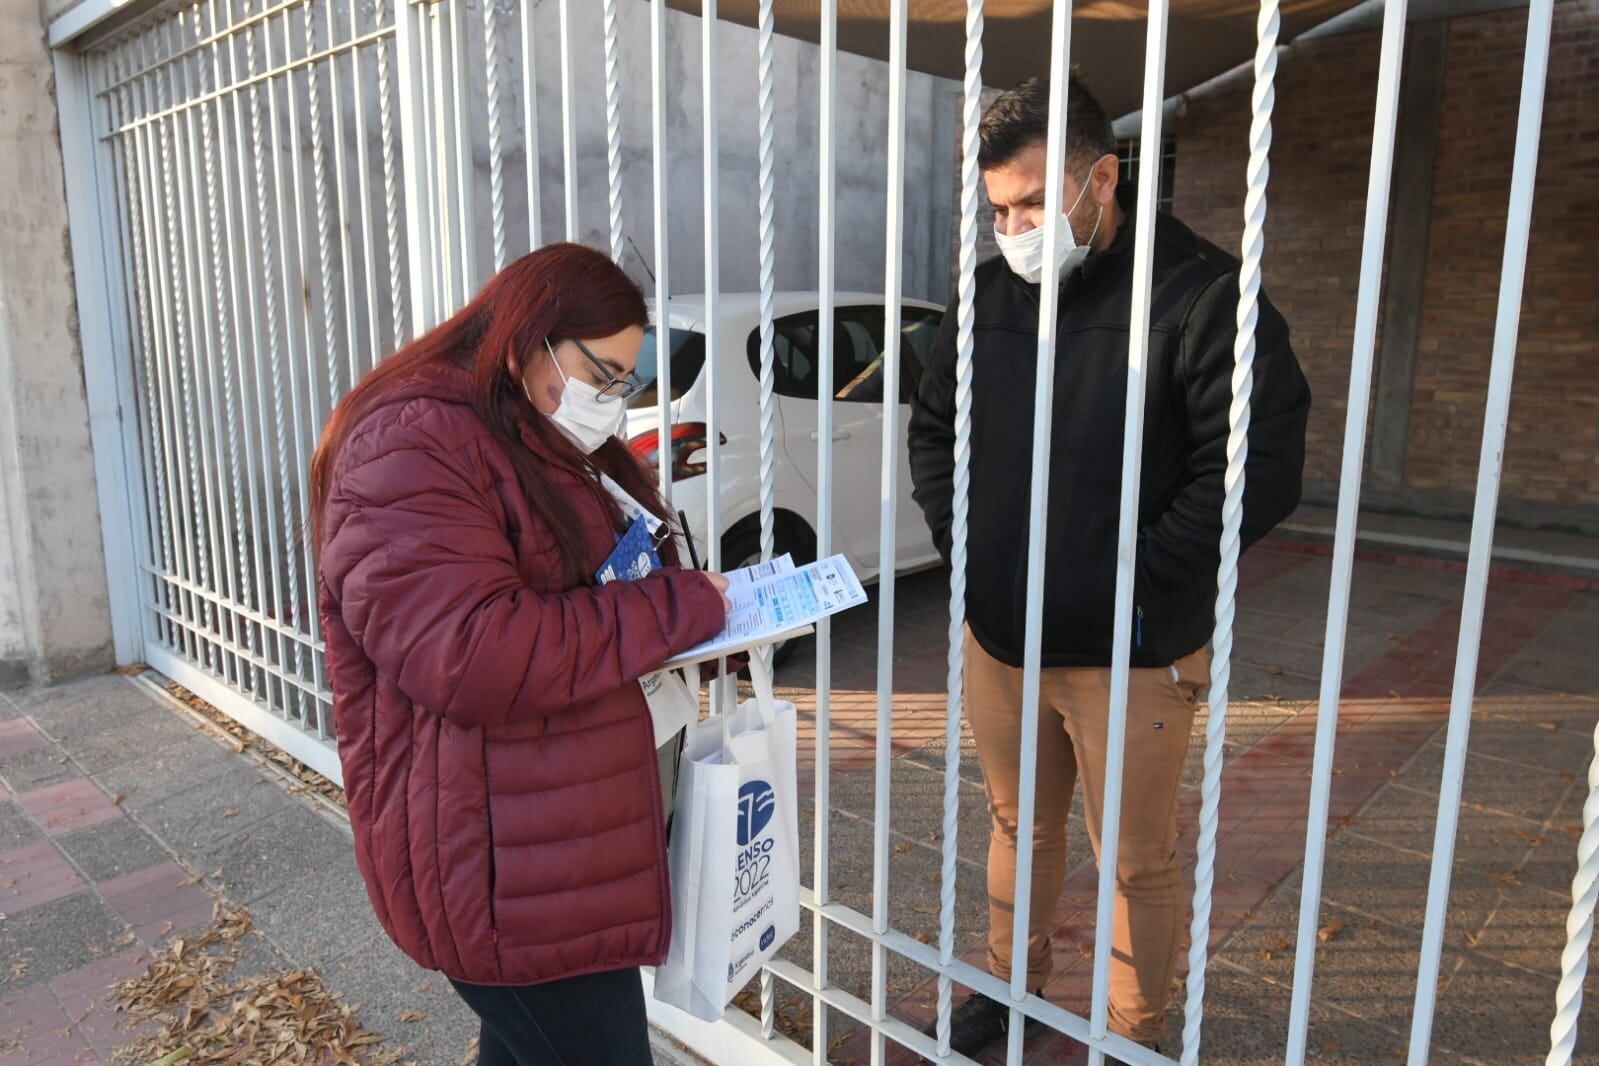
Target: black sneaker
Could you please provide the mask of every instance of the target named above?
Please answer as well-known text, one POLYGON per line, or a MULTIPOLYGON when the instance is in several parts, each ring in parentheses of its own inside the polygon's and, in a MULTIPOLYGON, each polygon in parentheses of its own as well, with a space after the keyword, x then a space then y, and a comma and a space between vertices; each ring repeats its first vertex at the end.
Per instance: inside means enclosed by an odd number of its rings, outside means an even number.
MULTIPOLYGON (((1010 1007, 976 992, 952 1010, 950 1024, 950 1050, 972 1059, 1008 1035, 1010 1007)), ((1024 1038, 1030 1038, 1043 1031, 1044 1025, 1028 1017, 1024 1030, 1024 1038)), ((936 1039, 937 1024, 936 1020, 923 1029, 923 1033, 936 1039)))

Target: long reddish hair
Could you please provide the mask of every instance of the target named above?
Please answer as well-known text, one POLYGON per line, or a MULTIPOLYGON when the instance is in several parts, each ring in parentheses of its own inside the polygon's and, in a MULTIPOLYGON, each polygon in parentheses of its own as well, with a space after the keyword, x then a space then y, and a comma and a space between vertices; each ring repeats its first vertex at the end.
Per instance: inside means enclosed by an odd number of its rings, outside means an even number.
POLYGON ((615 437, 591 455, 582 454, 550 420, 529 403, 519 375, 543 349, 547 338, 599 339, 648 322, 648 312, 641 289, 604 254, 578 244, 550 244, 515 261, 490 280, 474 299, 449 320, 406 345, 372 370, 338 405, 323 430, 311 467, 312 531, 316 547, 321 548, 325 510, 338 455, 354 429, 400 385, 424 367, 443 363, 472 371, 471 405, 507 452, 533 508, 553 530, 569 581, 584 582, 591 551, 574 509, 556 496, 548 476, 550 463, 585 475, 578 480, 600 501, 620 529, 621 511, 592 474, 606 472, 655 515, 668 520, 668 511, 643 466, 615 437), (527 427, 544 447, 539 455, 520 436, 527 427))

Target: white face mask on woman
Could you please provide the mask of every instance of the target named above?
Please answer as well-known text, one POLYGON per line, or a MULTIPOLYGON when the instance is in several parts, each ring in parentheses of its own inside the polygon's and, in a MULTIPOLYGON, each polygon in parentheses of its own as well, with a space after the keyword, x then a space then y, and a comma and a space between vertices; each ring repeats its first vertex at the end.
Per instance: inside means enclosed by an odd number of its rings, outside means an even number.
MULTIPOLYGON (((602 398, 597 388, 586 382, 570 378, 563 370, 547 337, 545 343, 551 359, 564 384, 560 401, 549 417, 584 454, 592 454, 617 433, 626 415, 626 403, 618 399, 602 398)), ((531 404, 532 397, 524 377, 523 386, 531 404)))
MULTIPOLYGON (((1044 251, 1045 227, 1041 226, 1013 236, 1001 233, 996 222, 995 236, 1000 250, 1011 270, 1024 280, 1031 283, 1040 283, 1044 270, 1044 251)), ((1056 258, 1060 265, 1060 278, 1064 278, 1086 258, 1103 214, 1102 205, 1088 241, 1081 245, 1077 244, 1070 222, 1070 217, 1087 192, 1092 179, 1091 171, 1089 181, 1084 183, 1077 199, 1061 216, 1057 227, 1056 258)))

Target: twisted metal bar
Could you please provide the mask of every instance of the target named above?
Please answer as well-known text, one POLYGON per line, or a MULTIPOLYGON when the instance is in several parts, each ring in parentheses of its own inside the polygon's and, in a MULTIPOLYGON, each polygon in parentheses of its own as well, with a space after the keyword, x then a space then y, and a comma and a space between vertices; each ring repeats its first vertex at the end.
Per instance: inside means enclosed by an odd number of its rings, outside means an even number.
MULTIPOLYGON (((205 517, 197 486, 195 430, 191 416, 195 409, 191 384, 192 340, 189 329, 186 294, 177 254, 171 254, 168 260, 173 305, 175 350, 181 385, 182 419, 186 453, 186 466, 182 486, 188 509, 192 512, 196 576, 201 587, 210 588, 209 550, 205 517)), ((175 204, 171 141, 177 138, 171 122, 158 125, 167 237, 176 246, 180 231, 175 204)), ((200 604, 201 633, 214 634, 210 605, 203 599, 200 604)), ((159 106, 165 109, 171 90, 171 74, 168 70, 166 78, 159 81, 159 106)), ((202 640, 199 649, 203 664, 209 668, 212 661, 213 643, 202 640)))
POLYGON ((1204 762, 1182 1056, 1182 1066, 1197 1066, 1201 1040, 1220 799, 1234 631, 1253 376, 1260 299, 1276 66, 1280 24, 1278 0, 1262 0, 1258 20, 1244 227, 1234 357, 1222 529, 1204 762))
MULTIPOLYGON (((759 186, 760 369, 758 390, 760 555, 763 562, 772 560, 775 550, 774 511, 775 472, 774 331, 774 226, 773 41, 774 21, 772 0, 760 0, 757 22, 758 164, 759 186)), ((760 975, 762 1036, 770 1040, 774 1026, 773 982, 771 972, 763 967, 760 975)), ((774 649, 768 644, 757 652, 769 671, 772 664, 774 649)), ((613 204, 613 240, 618 218, 613 204)))
MULTIPOLYGON (((951 538, 945 767, 944 771, 939 958, 946 967, 954 962, 957 864, 956 836, 958 829, 966 583, 970 479, 972 381, 975 279, 978 256, 978 158, 981 111, 984 14, 982 0, 967 0, 961 172, 961 204, 957 328, 956 393, 953 496, 951 538)), ((937 1045, 940 1058, 949 1055, 952 979, 940 974, 937 987, 937 1045)))
MULTIPOLYGON (((320 96, 318 72, 315 63, 309 63, 306 71, 309 101, 308 123, 311 135, 319 268, 321 279, 322 317, 324 329, 325 357, 327 361, 330 406, 335 403, 340 393, 337 365, 337 333, 334 319, 331 252, 331 226, 328 210, 320 110, 320 96)), ((305 47, 308 57, 316 54, 313 12, 314 0, 307 0, 303 7, 305 47)), ((315 393, 312 389, 312 411, 316 410, 315 393)))
POLYGON ((496 273, 503 268, 507 260, 507 244, 503 147, 501 135, 500 91, 498 75, 499 65, 498 14, 495 0, 483 0, 484 29, 486 60, 486 82, 493 252, 496 273))
POLYGON ((617 0, 605 0, 603 17, 604 27, 604 54, 609 213, 611 254, 614 261, 620 263, 624 254, 621 169, 621 115, 619 38, 617 0))
MULTIPOLYGON (((214 292, 215 290, 226 428, 230 493, 233 511, 235 541, 225 549, 235 560, 239 569, 239 584, 233 589, 237 598, 248 609, 255 609, 251 593, 250 552, 243 547, 247 543, 239 456, 240 440, 234 383, 235 355, 231 340, 232 314, 229 289, 224 280, 224 261, 221 226, 219 218, 212 111, 201 110, 200 121, 214 292)), ((212 69, 213 89, 221 90, 220 65, 212 69)), ((205 64, 201 63, 201 87, 203 92, 205 64)), ((246 681, 245 690, 254 692, 254 683, 246 681)), ((216 106, 219 118, 222 105, 219 97, 216 106)), ((219 63, 213 45, 213 63, 219 63)), ((257 652, 261 635, 257 629, 257 652)), ((234 634, 239 639, 237 619, 234 634)), ((247 639, 239 642, 250 647, 247 639)), ((229 207, 224 198, 224 211, 229 207)), ((213 30, 215 9, 213 0, 213 30)))
POLYGON ((757 24, 759 214, 760 360, 759 389, 759 487, 761 559, 770 561, 775 550, 773 493, 775 489, 774 314, 774 202, 773 43, 774 21, 772 0, 760 0, 757 24))
POLYGON ((1595 726, 1594 737, 1595 754, 1588 771, 1589 794, 1583 809, 1583 832, 1578 845, 1578 869, 1572 884, 1573 903, 1567 921, 1567 943, 1562 955, 1562 974, 1556 994, 1557 1013, 1550 1027, 1551 1049, 1545 1061, 1546 1066, 1568 1066, 1573 1060, 1590 948, 1593 939, 1595 910, 1599 905, 1599 725, 1595 726))
MULTIPOLYGON (((252 82, 250 89, 252 143, 257 201, 263 207, 259 214, 262 245, 263 285, 272 407, 275 426, 275 451, 280 477, 290 470, 277 296, 277 276, 270 214, 266 209, 264 143, 261 102, 257 84, 252 82)), ((293 493, 281 492, 284 545, 288 567, 286 575, 274 564, 273 581, 282 585, 275 594, 281 607, 287 592, 288 622, 297 628, 300 613, 293 493)), ((304 677, 301 643, 297 638, 288 641, 295 679, 304 677)), ((276 172, 281 163, 274 151, 274 204, 280 230, 282 225, 281 181, 276 172)), ((256 72, 255 34, 246 36, 246 60, 248 73, 253 78, 256 72)), ((297 690, 294 704, 303 711, 303 696, 297 690)), ((276 106, 273 102, 273 129, 277 129, 276 106)), ((284 691, 284 710, 289 708, 289 693, 284 691)), ((266 84, 270 104, 274 91, 270 83, 266 84)), ((270 537, 276 542, 275 522, 270 537)), ((270 66, 270 41, 268 37, 268 60, 270 66)), ((278 544, 272 545, 276 557, 278 544)))
MULTIPOLYGON (((402 263, 399 250, 399 214, 397 190, 397 171, 391 97, 392 86, 387 37, 378 41, 377 60, 386 228, 388 254, 392 336, 394 349, 400 347, 405 337, 405 310, 402 283, 402 263)), ((385 0, 376 0, 376 19, 381 26, 385 15, 385 0)), ((398 11, 395 18, 402 17, 398 11)))

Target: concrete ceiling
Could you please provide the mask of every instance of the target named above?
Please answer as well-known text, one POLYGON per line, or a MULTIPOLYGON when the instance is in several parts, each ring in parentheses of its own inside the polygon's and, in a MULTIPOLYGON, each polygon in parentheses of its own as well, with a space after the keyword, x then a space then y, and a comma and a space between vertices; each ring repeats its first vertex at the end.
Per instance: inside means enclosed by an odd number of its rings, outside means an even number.
MULTIPOLYGON (((1121 115, 1140 107, 1148 0, 1081 0, 1073 5, 1072 57, 1109 115, 1121 115)), ((1212 79, 1254 56, 1258 4, 1252 0, 1172 0, 1167 53, 1166 88, 1168 96, 1212 79)), ((985 14, 983 82, 1003 89, 1049 69, 1051 0, 987 0, 985 14)), ((964 74, 965 0, 909 0, 908 63, 912 69, 959 80, 964 74)), ((838 0, 838 40, 842 50, 881 59, 888 58, 888 0, 838 0)), ((1357 5, 1357 0, 1281 0, 1281 41, 1285 42, 1357 5)), ((778 33, 814 42, 819 38, 819 0, 774 0, 778 33)), ((753 27, 757 12, 756 0, 720 0, 717 11, 722 18, 753 27)), ((698 14, 699 0, 669 0, 672 7, 698 14)))

